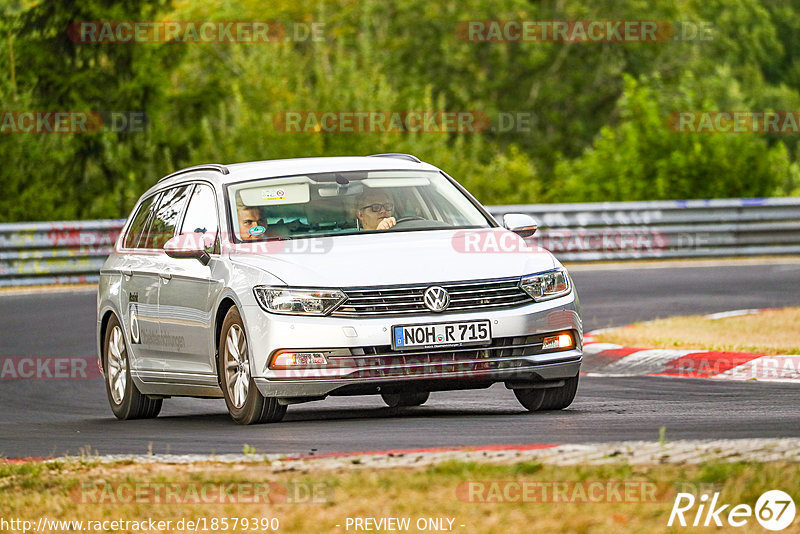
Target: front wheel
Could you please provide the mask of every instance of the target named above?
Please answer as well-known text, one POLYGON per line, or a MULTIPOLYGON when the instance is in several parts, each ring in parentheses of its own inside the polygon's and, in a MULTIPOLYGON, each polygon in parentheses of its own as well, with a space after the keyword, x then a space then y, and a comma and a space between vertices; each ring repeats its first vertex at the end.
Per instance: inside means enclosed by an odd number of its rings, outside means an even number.
POLYGON ((574 400, 577 390, 579 379, 579 375, 565 380, 565 384, 559 387, 536 389, 515 389, 514 393, 518 400, 527 410, 532 411, 560 410, 569 406, 574 400))
POLYGON ((155 418, 160 412, 162 405, 162 399, 152 399, 141 393, 131 379, 130 368, 130 359, 122 328, 116 316, 112 316, 108 323, 104 342, 105 384, 110 405, 115 416, 121 420, 155 418))
POLYGON ((286 411, 286 406, 279 404, 277 399, 262 396, 252 378, 247 338, 238 308, 234 305, 228 312, 223 322, 218 350, 220 383, 229 413, 236 423, 244 425, 281 421, 286 411))
POLYGON ((430 393, 428 392, 415 392, 411 393, 404 393, 392 394, 388 393, 380 394, 383 400, 390 408, 399 407, 406 407, 419 406, 423 404, 428 400, 430 393))

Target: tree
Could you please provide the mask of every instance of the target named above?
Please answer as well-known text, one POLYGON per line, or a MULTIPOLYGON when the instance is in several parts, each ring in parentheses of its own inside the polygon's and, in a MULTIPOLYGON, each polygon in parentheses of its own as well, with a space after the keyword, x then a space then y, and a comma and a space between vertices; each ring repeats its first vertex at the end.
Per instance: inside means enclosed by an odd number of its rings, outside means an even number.
MULTIPOLYGON (((557 179, 563 186, 563 194, 567 199, 577 201, 604 201, 650 199, 683 199, 729 197, 753 197, 770 195, 781 181, 788 179, 790 171, 789 153, 782 142, 769 147, 764 137, 749 133, 693 133, 674 131, 668 123, 669 112, 681 110, 700 110, 713 109, 713 102, 722 100, 722 96, 698 94, 691 75, 682 80, 679 94, 671 94, 667 106, 664 89, 658 78, 636 80, 626 75, 624 93, 617 105, 620 120, 617 125, 604 127, 590 148, 577 160, 562 160, 556 168, 557 179)), ((721 84, 735 94, 737 89, 729 75, 718 71, 717 76, 729 78, 721 84)), ((733 104, 732 109, 742 109, 733 104)))
MULTIPOLYGON (((107 117, 111 114, 150 113, 154 111, 165 87, 169 72, 180 58, 164 44, 129 44, 76 42, 69 30, 71 24, 81 21, 110 21, 153 20, 159 11, 169 7, 165 0, 84 1, 39 2, 22 13, 15 37, 18 44, 17 80, 29 109, 86 112, 96 112, 107 117)), ((39 209, 56 216, 86 218, 123 213, 134 199, 124 187, 128 174, 134 172, 137 163, 147 160, 152 147, 145 133, 126 130, 111 131, 107 122, 99 133, 67 135, 59 141, 44 138, 48 134, 16 134, 31 137, 23 141, 14 139, 10 144, 29 147, 58 145, 62 157, 33 159, 29 162, 46 174, 38 180, 39 209), (41 195, 44 188, 57 192, 50 197, 41 195)), ((20 180, 11 175, 20 169, 4 167, 0 171, 0 181, 13 182, 20 180)), ((18 194, 28 194, 23 183, 18 194)))

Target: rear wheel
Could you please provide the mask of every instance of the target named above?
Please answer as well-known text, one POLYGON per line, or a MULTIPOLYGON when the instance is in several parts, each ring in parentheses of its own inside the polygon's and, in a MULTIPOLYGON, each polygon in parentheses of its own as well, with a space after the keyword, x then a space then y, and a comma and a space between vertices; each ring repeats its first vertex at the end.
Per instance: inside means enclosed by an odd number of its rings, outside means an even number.
POLYGON ((388 393, 380 394, 385 403, 390 407, 409 407, 422 405, 428 400, 430 393, 428 392, 415 392, 411 393, 388 394, 388 393))
POLYGON ((522 406, 531 411, 559 410, 568 407, 574 400, 577 390, 579 379, 579 375, 565 380, 565 384, 559 387, 535 389, 514 389, 515 395, 522 406))
POLYGON ((108 398, 114 415, 121 420, 153 418, 159 414, 162 406, 162 399, 152 399, 141 393, 133 382, 130 374, 129 355, 122 328, 116 316, 112 316, 108 323, 104 342, 105 382, 108 398))
POLYGON ((264 397, 258 390, 252 378, 247 338, 238 308, 234 305, 228 312, 223 322, 220 339, 219 352, 219 367, 220 383, 229 412, 236 423, 245 425, 281 421, 286 411, 286 406, 279 404, 277 399, 264 397))

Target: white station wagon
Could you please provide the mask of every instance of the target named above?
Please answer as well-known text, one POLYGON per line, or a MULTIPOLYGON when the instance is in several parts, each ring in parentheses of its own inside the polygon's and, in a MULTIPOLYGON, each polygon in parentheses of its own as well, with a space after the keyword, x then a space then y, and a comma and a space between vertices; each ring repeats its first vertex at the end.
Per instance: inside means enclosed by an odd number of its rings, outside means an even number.
POLYGON ((224 398, 233 420, 242 424, 280 421, 289 404, 320 400, 328 396, 379 394, 390 408, 425 404, 431 391, 478 389, 502 382, 529 411, 563 409, 575 399, 582 356, 582 326, 578 298, 567 270, 547 251, 527 245, 523 239, 536 232, 536 222, 525 214, 507 214, 502 227, 461 185, 443 171, 406 154, 381 154, 373 156, 294 159, 192 167, 167 175, 140 198, 101 271, 98 295, 97 347, 112 411, 120 419, 150 418, 158 415, 164 399, 174 396, 224 398))

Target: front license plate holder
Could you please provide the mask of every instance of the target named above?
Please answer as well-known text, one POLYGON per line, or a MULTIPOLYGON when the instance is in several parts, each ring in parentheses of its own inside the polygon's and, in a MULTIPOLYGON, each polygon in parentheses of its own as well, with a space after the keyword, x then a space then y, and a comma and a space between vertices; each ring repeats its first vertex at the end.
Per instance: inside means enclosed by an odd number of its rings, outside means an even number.
POLYGON ((487 320, 472 320, 466 321, 396 325, 392 326, 392 349, 396 351, 435 348, 490 345, 492 341, 491 330, 491 322, 487 320))

